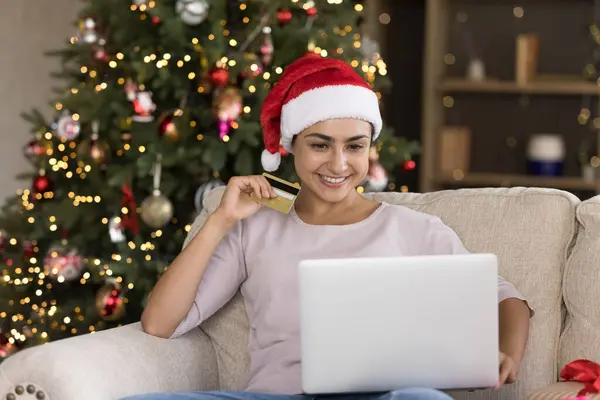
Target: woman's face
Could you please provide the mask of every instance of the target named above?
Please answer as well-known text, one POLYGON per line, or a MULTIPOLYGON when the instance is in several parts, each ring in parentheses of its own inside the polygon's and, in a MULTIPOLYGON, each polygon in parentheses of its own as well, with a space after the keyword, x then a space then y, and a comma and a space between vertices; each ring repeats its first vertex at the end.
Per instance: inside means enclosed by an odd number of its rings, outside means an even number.
POLYGON ((324 201, 334 203, 342 201, 348 195, 363 181, 367 174, 369 166, 369 151, 372 134, 372 127, 370 123, 356 119, 333 119, 317 123, 306 129, 296 136, 293 146, 294 161, 296 172, 302 183, 302 190, 308 190, 324 201))

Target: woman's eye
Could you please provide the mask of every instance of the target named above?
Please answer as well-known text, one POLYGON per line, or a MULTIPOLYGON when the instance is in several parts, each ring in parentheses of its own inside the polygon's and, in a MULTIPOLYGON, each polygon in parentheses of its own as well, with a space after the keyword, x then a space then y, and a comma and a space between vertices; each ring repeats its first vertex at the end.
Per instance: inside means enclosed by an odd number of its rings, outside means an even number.
POLYGON ((323 150, 328 148, 327 144, 321 143, 314 143, 316 144, 312 144, 311 147, 318 150, 323 150))
POLYGON ((364 145, 360 144, 353 144, 349 146, 350 150, 354 151, 358 151, 363 149, 364 147, 364 145))

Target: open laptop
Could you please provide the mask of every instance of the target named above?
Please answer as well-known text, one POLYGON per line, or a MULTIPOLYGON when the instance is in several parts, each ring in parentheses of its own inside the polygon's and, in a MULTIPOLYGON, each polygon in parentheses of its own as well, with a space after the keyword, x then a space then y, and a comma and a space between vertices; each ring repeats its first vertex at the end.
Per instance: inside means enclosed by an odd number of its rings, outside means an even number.
POLYGON ((493 387, 499 379, 498 316, 497 293, 498 277, 497 257, 492 254, 468 254, 464 255, 308 260, 299 263, 299 288, 301 335, 302 380, 303 392, 310 394, 383 392, 408 387, 426 387, 444 390, 459 389, 475 389, 493 387))

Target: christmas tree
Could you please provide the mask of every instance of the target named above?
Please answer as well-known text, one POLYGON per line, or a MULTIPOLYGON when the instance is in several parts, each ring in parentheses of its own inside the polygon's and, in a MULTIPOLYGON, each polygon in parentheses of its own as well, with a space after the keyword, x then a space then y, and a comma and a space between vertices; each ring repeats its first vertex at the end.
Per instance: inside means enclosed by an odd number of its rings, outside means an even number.
MULTIPOLYGON (((0 357, 6 357, 21 348, 139 320, 147 295, 164 269, 179 252, 191 224, 202 206, 202 199, 207 190, 225 184, 230 176, 262 173, 260 158, 263 146, 259 117, 261 104, 287 64, 310 52, 316 57, 335 57, 345 59, 363 75, 379 94, 389 86, 385 62, 379 54, 377 43, 361 34, 363 4, 346 0, 309 1, 299 0, 135 0, 132 4, 122 0, 86 0, 68 44, 48 56, 61 57, 63 69, 55 75, 60 86, 50 104, 56 111, 48 122, 37 109, 23 115, 32 125, 32 137, 25 150, 33 169, 21 176, 27 188, 5 204, 0 221, 0 246, 2 269, 0 304, 0 357)), ((385 170, 414 168, 411 158, 419 145, 394 136, 386 127, 373 151, 371 176, 359 190, 382 190, 394 183, 385 170)), ((289 180, 295 180, 290 156, 284 155, 278 175, 289 180)))

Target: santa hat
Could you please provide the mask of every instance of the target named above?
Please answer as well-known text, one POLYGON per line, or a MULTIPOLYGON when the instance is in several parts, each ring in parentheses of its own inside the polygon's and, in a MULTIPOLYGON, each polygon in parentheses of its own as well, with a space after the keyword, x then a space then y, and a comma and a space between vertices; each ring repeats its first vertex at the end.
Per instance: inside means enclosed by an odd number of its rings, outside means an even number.
POLYGON ((278 82, 267 95, 261 111, 261 123, 265 148, 261 157, 262 166, 267 171, 275 171, 281 162, 280 144, 286 152, 290 152, 293 137, 315 123, 331 119, 346 118, 355 118, 370 122, 373 127, 373 140, 377 139, 382 127, 382 123, 377 96, 361 76, 349 65, 343 61, 310 55, 302 57, 288 66, 278 82))

